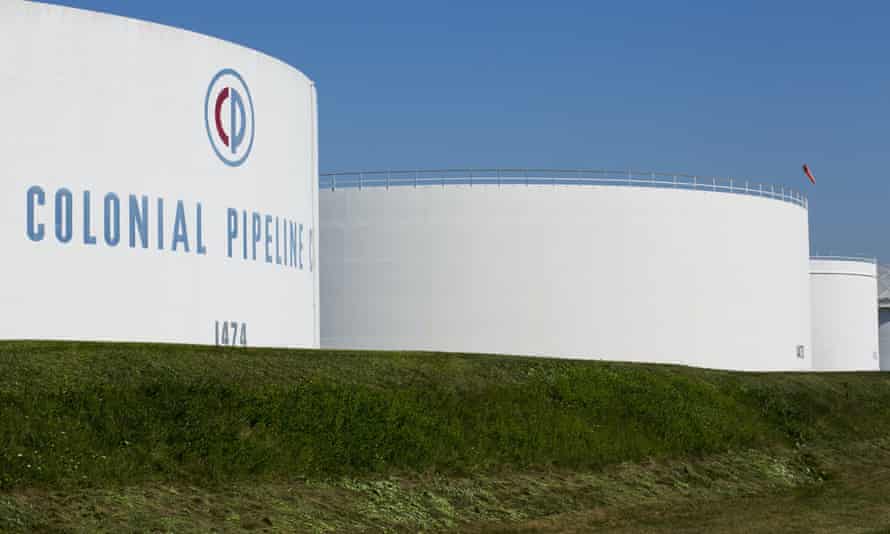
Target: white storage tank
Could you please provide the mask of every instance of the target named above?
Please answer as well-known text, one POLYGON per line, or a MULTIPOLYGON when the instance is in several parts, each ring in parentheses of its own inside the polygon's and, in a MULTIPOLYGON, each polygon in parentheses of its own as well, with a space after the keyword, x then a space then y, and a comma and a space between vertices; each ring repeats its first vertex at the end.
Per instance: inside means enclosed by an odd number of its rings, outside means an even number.
POLYGON ((196 33, 117 16, 32 2, 0 0, 0 93, 5 104, 0 132, 0 244, 4 272, 0 285, 0 339, 103 340, 288 347, 319 347, 318 278, 313 257, 317 233, 317 189, 316 96, 313 82, 295 68, 259 52, 196 33))
POLYGON ((322 317, 322 347, 494 353, 683 364, 726 369, 755 370, 811 369, 808 218, 805 199, 793 192, 735 182, 668 175, 581 171, 505 170, 360 173, 323 176, 320 194, 322 317))
POLYGON ((874 260, 854 258, 813 258, 810 264, 813 337, 813 362, 815 370, 856 371, 880 369, 878 338, 877 284, 877 269, 874 260))
POLYGON ((879 345, 880 367, 881 371, 890 371, 890 307, 884 307, 879 308, 879 345))
POLYGON ((878 287, 879 293, 878 297, 879 313, 879 337, 880 369, 886 371, 890 371, 890 266, 883 265, 879 265, 878 270, 878 287))

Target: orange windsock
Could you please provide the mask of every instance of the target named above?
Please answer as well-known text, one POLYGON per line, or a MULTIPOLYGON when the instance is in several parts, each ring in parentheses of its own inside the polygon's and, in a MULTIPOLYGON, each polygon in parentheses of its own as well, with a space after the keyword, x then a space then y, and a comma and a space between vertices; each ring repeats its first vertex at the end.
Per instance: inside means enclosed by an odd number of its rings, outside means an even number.
POLYGON ((803 164, 802 168, 804 173, 811 183, 815 185, 816 181, 814 177, 807 164, 803 164))

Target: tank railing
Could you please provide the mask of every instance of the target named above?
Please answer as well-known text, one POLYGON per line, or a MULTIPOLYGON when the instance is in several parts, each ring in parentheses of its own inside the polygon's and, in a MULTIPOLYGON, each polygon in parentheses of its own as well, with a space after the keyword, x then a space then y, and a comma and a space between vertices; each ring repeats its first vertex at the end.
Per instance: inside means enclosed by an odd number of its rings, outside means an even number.
POLYGON ((629 170, 585 169, 537 169, 505 168, 501 169, 462 169, 355 171, 324 173, 320 175, 320 187, 331 190, 371 188, 449 186, 462 185, 471 187, 478 186, 523 185, 529 186, 600 185, 616 185, 657 188, 686 189, 741 194, 765 197, 785 201, 807 208, 809 203, 802 193, 782 186, 766 185, 732 177, 721 178, 658 172, 645 172, 629 170))
POLYGON ((848 256, 826 255, 813 255, 809 257, 812 260, 820 260, 843 261, 853 261, 865 263, 877 264, 877 258, 868 256, 848 256))

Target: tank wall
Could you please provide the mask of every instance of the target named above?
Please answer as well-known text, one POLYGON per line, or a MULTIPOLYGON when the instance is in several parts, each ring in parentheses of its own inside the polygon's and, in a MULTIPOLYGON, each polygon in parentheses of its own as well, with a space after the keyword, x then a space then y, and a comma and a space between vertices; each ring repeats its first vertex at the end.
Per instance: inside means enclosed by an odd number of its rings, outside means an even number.
POLYGON ((883 371, 890 371, 890 309, 881 309, 879 312, 879 346, 880 368, 883 371))
POLYGON ((92 12, 27 2, 0 2, 0 77, 5 106, 0 137, 3 159, 0 169, 0 243, 3 253, 3 280, 0 284, 0 339, 58 339, 216 343, 224 327, 228 336, 253 346, 318 347, 317 276, 313 263, 317 222, 317 176, 314 86, 303 74, 279 61, 249 49, 182 30, 92 12), (211 95, 214 79, 234 83, 235 77, 214 78, 228 68, 241 76, 246 88, 221 86, 211 95), (227 163, 239 147, 248 157, 239 165, 227 163), (249 258, 242 256, 242 243, 249 234, 249 258), (219 124, 208 121, 215 102, 219 124), (229 132, 222 156, 220 132, 229 132))
POLYGON ((796 205, 763 198, 714 192, 623 187, 523 186, 433 187, 323 191, 320 196, 322 239, 321 250, 322 346, 340 348, 405 349, 514 354, 687 364, 718 368, 755 370, 811 368, 807 211, 796 205))
POLYGON ((878 330, 876 265, 870 262, 813 259, 811 263, 811 285, 814 369, 819 370, 876 370, 880 369, 878 330))

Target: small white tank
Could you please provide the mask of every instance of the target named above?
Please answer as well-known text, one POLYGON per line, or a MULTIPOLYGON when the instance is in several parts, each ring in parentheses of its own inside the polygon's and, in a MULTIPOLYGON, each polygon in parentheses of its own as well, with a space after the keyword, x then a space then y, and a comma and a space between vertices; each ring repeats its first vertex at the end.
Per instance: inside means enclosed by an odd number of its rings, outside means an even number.
POLYGON ((815 370, 856 371, 880 369, 878 334, 877 281, 877 266, 873 260, 853 258, 812 258, 810 265, 812 320, 813 365, 815 370))
POLYGON ((879 312, 879 321, 880 325, 879 338, 880 368, 883 371, 890 371, 890 309, 885 308, 881 308, 879 312))
POLYGON ((878 281, 879 329, 880 369, 884 371, 890 371, 890 266, 883 265, 878 266, 878 281))

